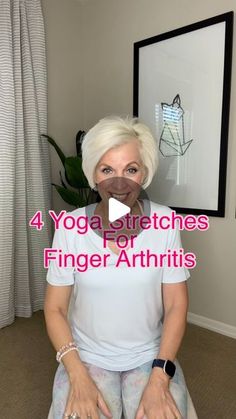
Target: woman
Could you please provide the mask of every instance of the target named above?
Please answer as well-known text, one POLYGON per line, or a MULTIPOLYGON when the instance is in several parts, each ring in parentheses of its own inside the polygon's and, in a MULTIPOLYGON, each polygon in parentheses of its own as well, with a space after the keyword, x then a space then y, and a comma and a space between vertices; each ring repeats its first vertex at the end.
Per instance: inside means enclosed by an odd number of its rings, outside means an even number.
MULTIPOLYGON (((97 267, 90 266, 83 272, 73 266, 59 267, 57 263, 51 261, 47 276, 48 282, 45 301, 45 317, 48 334, 57 352, 57 358, 60 362, 55 376, 53 388, 53 414, 55 419, 70 418, 90 419, 107 418, 120 419, 122 415, 126 419, 173 419, 186 418, 187 414, 186 402, 187 392, 184 377, 180 366, 176 358, 185 330, 188 301, 186 281, 190 275, 184 267, 151 267, 134 266, 129 267, 124 263, 117 267, 116 263, 122 249, 113 239, 105 242, 91 227, 86 234, 82 235, 75 230, 69 230, 62 227, 54 234, 53 248, 59 248, 66 252, 77 254, 108 254, 106 265, 97 267), (68 309, 71 296, 72 297, 69 314, 68 309)), ((83 169, 91 187, 97 189, 101 197, 101 202, 70 212, 75 217, 91 213, 101 219, 103 230, 109 226, 108 201, 110 197, 130 206, 132 216, 141 217, 145 211, 145 200, 138 199, 139 188, 134 188, 131 194, 132 184, 144 188, 150 184, 157 167, 157 145, 149 129, 135 118, 110 117, 100 120, 85 136, 82 146, 83 169), (115 185, 112 191, 113 180, 115 185)), ((142 231, 137 226, 135 239, 131 244, 131 236, 128 227, 125 231, 129 237, 125 252, 128 256, 146 249, 159 254, 167 249, 181 249, 181 242, 178 229, 170 230, 146 229, 142 231)), ((171 210, 167 207, 150 202, 150 216, 170 216, 171 210)))

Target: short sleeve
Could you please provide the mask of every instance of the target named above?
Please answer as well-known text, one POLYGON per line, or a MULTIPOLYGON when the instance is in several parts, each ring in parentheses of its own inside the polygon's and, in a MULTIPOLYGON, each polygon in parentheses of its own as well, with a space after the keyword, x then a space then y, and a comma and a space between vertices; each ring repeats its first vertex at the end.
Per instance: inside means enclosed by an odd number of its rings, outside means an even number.
POLYGON ((67 263, 66 267, 61 264, 63 266, 59 266, 58 255, 60 249, 62 255, 68 253, 73 253, 72 239, 73 235, 72 231, 67 230, 61 226, 55 231, 54 235, 51 249, 54 250, 52 254, 57 256, 55 260, 50 260, 47 274, 46 279, 49 284, 58 286, 73 285, 74 283, 74 274, 75 268, 67 263))
MULTIPOLYGON (((179 267, 175 267, 173 263, 170 264, 170 266, 167 266, 167 261, 165 267, 164 265, 162 281, 164 283, 175 283, 182 282, 186 280, 190 277, 190 274, 188 270, 183 266, 179 267)), ((182 244, 181 239, 180 232, 178 228, 174 229, 170 229, 168 230, 168 234, 166 250, 170 249, 171 253, 175 250, 178 255, 181 254, 182 244)))

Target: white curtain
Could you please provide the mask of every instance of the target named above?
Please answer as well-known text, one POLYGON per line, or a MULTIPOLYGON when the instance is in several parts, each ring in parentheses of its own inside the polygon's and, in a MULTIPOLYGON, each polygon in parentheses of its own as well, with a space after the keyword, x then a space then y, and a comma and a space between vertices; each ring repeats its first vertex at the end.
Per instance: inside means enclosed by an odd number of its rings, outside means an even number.
POLYGON ((11 324, 16 316, 30 317, 34 311, 42 309, 46 282, 45 278, 46 272, 43 266, 43 249, 50 246, 51 234, 51 227, 48 215, 48 210, 51 206, 50 166, 48 144, 45 140, 41 140, 41 134, 47 132, 47 84, 45 42, 44 24, 40 0, 0 0, 0 328, 11 324), (29 220, 37 210, 42 211, 42 217, 45 224, 40 232, 28 226, 29 220))

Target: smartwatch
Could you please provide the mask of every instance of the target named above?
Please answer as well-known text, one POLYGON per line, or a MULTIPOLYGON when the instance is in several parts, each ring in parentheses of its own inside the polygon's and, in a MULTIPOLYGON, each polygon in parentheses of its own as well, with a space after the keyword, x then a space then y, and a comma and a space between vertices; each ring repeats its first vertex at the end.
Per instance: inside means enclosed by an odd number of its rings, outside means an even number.
POLYGON ((162 368, 165 373, 172 379, 175 373, 176 368, 175 364, 171 361, 170 360, 154 359, 152 364, 152 368, 157 367, 158 367, 162 368))

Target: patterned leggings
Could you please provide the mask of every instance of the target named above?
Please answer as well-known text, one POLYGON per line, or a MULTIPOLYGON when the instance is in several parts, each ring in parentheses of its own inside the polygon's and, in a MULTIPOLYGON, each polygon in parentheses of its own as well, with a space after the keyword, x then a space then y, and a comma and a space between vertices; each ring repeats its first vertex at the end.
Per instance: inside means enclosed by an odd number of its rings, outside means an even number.
MULTIPOLYGON (((110 371, 85 362, 84 363, 87 367, 91 376, 104 398, 113 416, 113 419, 135 419, 135 417, 144 388, 148 381, 152 368, 152 361, 149 361, 136 368, 125 371, 110 371)), ((53 387, 53 415, 54 419, 63 419, 69 390, 69 382, 67 373, 62 362, 58 367, 55 375, 53 387)), ((187 389, 183 373, 178 361, 175 361, 176 367, 176 372, 174 377, 170 382, 170 391, 184 419, 187 419, 187 389)), ((106 418, 99 409, 99 415, 100 419, 106 419, 106 418)))

